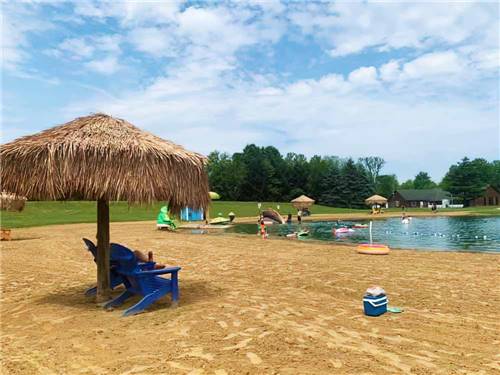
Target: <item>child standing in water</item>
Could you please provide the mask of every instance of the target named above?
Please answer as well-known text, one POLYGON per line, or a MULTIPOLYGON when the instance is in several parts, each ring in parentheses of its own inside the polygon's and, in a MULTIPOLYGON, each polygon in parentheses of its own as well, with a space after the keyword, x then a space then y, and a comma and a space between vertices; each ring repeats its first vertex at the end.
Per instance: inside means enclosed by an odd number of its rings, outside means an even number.
POLYGON ((261 219, 260 224, 260 229, 259 231, 262 238, 262 239, 266 239, 267 237, 267 229, 263 219, 261 219))

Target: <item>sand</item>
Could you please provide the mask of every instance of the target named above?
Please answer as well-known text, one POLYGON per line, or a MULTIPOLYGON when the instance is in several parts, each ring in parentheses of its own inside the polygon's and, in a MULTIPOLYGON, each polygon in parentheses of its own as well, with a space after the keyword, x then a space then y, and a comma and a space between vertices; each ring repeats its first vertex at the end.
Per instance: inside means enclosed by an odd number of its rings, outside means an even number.
POLYGON ((263 240, 252 236, 202 235, 156 231, 150 222, 112 224, 112 240, 143 250, 153 250, 158 261, 181 266, 180 278, 181 298, 179 308, 171 308, 169 297, 145 313, 123 319, 120 314, 127 305, 109 312, 101 309, 82 293, 95 282, 95 265, 82 243, 81 237, 93 237, 96 231, 95 224, 83 224, 13 230, 14 241, 1 244, 2 278, 1 315, 2 374, 370 374, 500 374, 499 256, 494 254, 410 251, 394 251, 388 256, 358 256, 352 247, 287 240, 263 240), (387 289, 391 305, 405 308, 402 314, 386 314, 375 319, 363 315, 361 302, 364 289, 373 284, 378 284, 387 289))

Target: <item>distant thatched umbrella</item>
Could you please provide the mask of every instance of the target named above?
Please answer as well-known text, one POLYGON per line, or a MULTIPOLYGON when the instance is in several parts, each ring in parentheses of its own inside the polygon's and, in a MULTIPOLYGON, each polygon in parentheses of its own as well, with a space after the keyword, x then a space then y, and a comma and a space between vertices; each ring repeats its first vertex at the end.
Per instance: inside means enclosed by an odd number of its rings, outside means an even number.
POLYGON ((125 200, 130 203, 139 202, 167 201, 171 211, 178 214, 185 205, 197 209, 205 209, 210 201, 207 175, 205 169, 205 158, 201 155, 186 150, 180 146, 141 130, 126 121, 103 114, 96 114, 76 119, 63 125, 21 138, 1 146, 0 155, 2 161, 1 182, 2 189, 34 199, 47 200, 60 200, 74 198, 97 201, 98 241, 98 298, 103 299, 109 297, 109 200, 125 200))
POLYGON ((220 199, 220 195, 218 193, 210 191, 209 194, 209 195, 212 200, 216 200, 220 199))
POLYGON ((378 204, 382 205, 387 203, 387 199, 379 195, 374 195, 368 198, 364 200, 367 205, 371 205, 378 204))
POLYGON ((315 203, 315 202, 316 201, 304 195, 302 195, 297 198, 293 199, 291 202, 294 208, 295 207, 297 209, 302 210, 311 206, 315 203))
POLYGON ((21 212, 24 208, 27 198, 13 194, 12 194, 5 192, 1 192, 0 195, 0 210, 21 212))

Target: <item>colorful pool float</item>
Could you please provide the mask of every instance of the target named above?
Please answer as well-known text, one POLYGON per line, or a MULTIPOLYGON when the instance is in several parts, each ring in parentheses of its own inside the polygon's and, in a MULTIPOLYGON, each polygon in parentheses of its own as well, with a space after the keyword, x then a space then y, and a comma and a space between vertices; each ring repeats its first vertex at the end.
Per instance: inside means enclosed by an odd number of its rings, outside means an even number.
POLYGON ((351 227, 357 229, 361 229, 368 228, 368 225, 366 224, 362 224, 356 223, 351 227))
POLYGON ((357 246, 357 252, 361 254, 380 255, 385 255, 389 254, 390 250, 388 246, 387 245, 379 244, 361 244, 357 246))
POLYGON ((354 229, 342 227, 340 228, 334 228, 333 227, 332 232, 334 235, 338 235, 352 233, 356 232, 354 230, 354 229))

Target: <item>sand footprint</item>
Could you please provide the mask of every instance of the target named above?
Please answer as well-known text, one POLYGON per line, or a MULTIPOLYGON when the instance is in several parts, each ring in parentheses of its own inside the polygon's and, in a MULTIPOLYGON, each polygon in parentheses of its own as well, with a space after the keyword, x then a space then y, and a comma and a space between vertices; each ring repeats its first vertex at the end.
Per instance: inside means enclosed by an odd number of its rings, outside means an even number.
POLYGON ((237 343, 236 345, 228 347, 224 347, 223 350, 228 351, 226 350, 240 349, 247 346, 248 343, 254 339, 252 338, 247 338, 249 339, 245 339, 237 343))
POLYGON ((218 321, 217 324, 219 324, 220 327, 224 329, 228 328, 228 324, 224 321, 218 321))
POLYGON ((335 369, 336 368, 341 368, 342 366, 342 362, 339 360, 330 359, 329 361, 331 362, 335 369))
POLYGON ((247 352, 246 355, 250 361, 253 365, 258 365, 262 363, 262 359, 256 354, 252 352, 247 352))
POLYGON ((203 348, 197 347, 196 348, 192 348, 192 350, 177 357, 177 358, 194 357, 203 359, 208 361, 212 361, 214 358, 213 354, 208 353, 204 353, 203 348))

